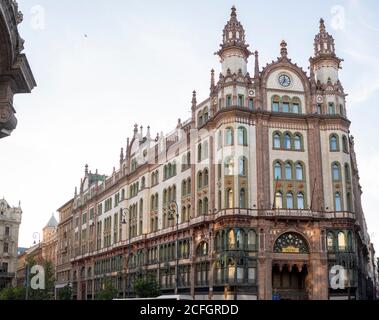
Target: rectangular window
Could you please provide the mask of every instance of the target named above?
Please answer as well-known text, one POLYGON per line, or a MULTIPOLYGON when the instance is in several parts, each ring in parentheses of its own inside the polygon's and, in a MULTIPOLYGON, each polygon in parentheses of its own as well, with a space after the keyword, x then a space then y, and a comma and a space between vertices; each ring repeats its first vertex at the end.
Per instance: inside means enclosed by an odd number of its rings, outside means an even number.
POLYGON ((232 104, 232 96, 231 95, 227 95, 226 98, 226 107, 230 107, 232 104))
POLYGON ((289 111, 289 103, 287 102, 283 102, 282 107, 282 112, 288 113, 289 111))
POLYGON ((9 247, 8 243, 4 243, 3 250, 4 253, 8 253, 9 251, 9 247))
POLYGON ((322 114, 322 105, 321 104, 317 104, 317 114, 322 114))
POLYGON ((244 107, 244 96, 242 95, 238 95, 238 107, 244 107))
POLYGON ((334 115, 335 113, 334 103, 329 103, 328 106, 328 110, 329 114, 334 115))
POLYGON ((87 213, 83 213, 82 216, 82 225, 86 224, 87 222, 87 213))
POLYGON ((272 111, 275 112, 279 112, 279 102, 273 102, 272 105, 272 111))
POLYGON ((249 100, 249 108, 250 110, 254 110, 254 101, 251 97, 249 100))
POLYGON ((293 113, 300 113, 300 108, 299 104, 295 103, 294 105, 293 103, 293 113))
POLYGON ((91 208, 90 211, 90 216, 89 217, 91 221, 94 217, 94 208, 91 208))
POLYGON ((9 227, 5 227, 5 236, 10 236, 10 228, 9 227))

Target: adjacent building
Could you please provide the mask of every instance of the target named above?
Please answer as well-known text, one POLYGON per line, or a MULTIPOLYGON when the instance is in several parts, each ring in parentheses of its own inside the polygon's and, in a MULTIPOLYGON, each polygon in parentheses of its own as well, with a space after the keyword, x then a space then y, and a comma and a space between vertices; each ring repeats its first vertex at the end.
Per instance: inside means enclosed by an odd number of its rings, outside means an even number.
POLYGON ((16 127, 17 123, 15 106, 13 100, 15 94, 26 93, 30 93, 36 85, 33 75, 26 56, 22 52, 24 48, 24 41, 20 36, 18 29, 18 25, 23 21, 23 16, 18 7, 17 1, 13 0, 2 0, 0 3, 0 91, 0 139, 9 136, 16 127))
POLYGON ((198 299, 366 299, 373 298, 374 279, 371 244, 361 204, 361 192, 354 139, 351 135, 346 94, 338 76, 343 62, 336 54, 335 42, 321 19, 313 45, 314 52, 309 62, 309 74, 292 61, 285 40, 280 43, 278 58, 261 68, 258 51, 250 52, 243 27, 233 6, 230 18, 224 29, 218 55, 221 63, 219 76, 211 70, 209 98, 199 102, 195 91, 192 97, 191 118, 179 122, 170 134, 152 136, 149 128, 145 131, 136 125, 132 137, 121 151, 118 165, 108 177, 92 172, 86 167, 79 189, 71 200, 59 210, 62 219, 58 229, 58 276, 62 284, 71 282, 75 299, 93 299, 107 280, 112 282, 122 296, 134 296, 133 283, 137 277, 153 277, 159 284, 163 294, 189 294, 198 299), (70 280, 68 258, 71 264, 70 280), (253 64, 248 63, 253 56, 253 64))
POLYGON ((22 216, 22 211, 20 207, 10 207, 6 200, 2 199, 0 202, 0 289, 17 286, 16 285, 17 257, 18 251, 18 246, 19 228, 22 216))
POLYGON ((71 259, 73 256, 73 218, 72 213, 73 199, 72 199, 58 209, 59 215, 59 223, 57 229, 57 254, 56 277, 56 297, 60 296, 59 295, 59 290, 67 286, 72 285, 71 280, 71 259))
MULTIPOLYGON (((26 286, 27 264, 31 262, 32 261, 37 264, 41 264, 43 263, 42 252, 42 243, 38 243, 27 249, 19 254, 17 260, 17 287, 21 287, 26 286)), ((28 269, 28 272, 30 272, 30 269, 28 269)))

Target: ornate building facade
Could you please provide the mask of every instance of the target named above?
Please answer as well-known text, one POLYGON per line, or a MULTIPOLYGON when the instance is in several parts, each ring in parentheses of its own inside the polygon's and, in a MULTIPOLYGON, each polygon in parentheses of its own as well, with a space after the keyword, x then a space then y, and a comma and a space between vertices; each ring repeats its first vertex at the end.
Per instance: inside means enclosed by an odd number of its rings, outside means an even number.
POLYGON ((20 207, 10 207, 6 200, 2 199, 0 202, 0 289, 16 286, 17 257, 19 230, 19 226, 21 222, 22 215, 22 211, 20 207))
POLYGON ((327 33, 323 19, 314 41, 314 54, 310 61, 310 75, 290 60, 285 40, 280 45, 280 57, 261 69, 257 51, 251 52, 245 38, 245 31, 233 6, 230 18, 224 29, 221 47, 217 53, 221 62, 221 72, 217 80, 212 69, 209 98, 198 103, 195 91, 192 98, 192 117, 184 122, 180 120, 173 132, 153 138, 148 127, 147 132, 135 125, 133 137, 121 151, 119 165, 109 177, 90 172, 87 165, 79 189, 75 194, 70 215, 72 222, 71 279, 76 299, 92 299, 103 286, 105 279, 110 279, 122 296, 134 296, 133 283, 136 278, 151 276, 159 282, 162 293, 190 294, 197 299, 370 299, 373 278, 369 276, 370 254, 370 241, 361 204, 361 191, 353 138, 349 133, 350 122, 347 116, 346 96, 338 75, 342 60, 337 56, 333 37, 327 33), (252 55, 255 60, 250 75, 248 61, 252 55), (337 287, 333 282, 334 275, 340 275, 337 287))
POLYGON ((22 53, 24 41, 20 36, 18 30, 18 25, 23 21, 23 15, 18 9, 17 1, 13 0, 2 0, 0 3, 0 90, 0 139, 10 135, 17 125, 16 113, 13 102, 13 98, 15 94, 24 93, 30 93, 36 84, 26 56, 22 53))

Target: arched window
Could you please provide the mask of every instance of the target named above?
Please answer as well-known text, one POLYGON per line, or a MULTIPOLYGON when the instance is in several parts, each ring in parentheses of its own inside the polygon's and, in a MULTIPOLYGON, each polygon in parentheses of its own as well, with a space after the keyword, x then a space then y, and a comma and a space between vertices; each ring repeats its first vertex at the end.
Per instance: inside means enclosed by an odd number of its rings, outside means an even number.
POLYGON ((254 230, 250 230, 248 233, 248 244, 249 250, 256 250, 256 242, 257 238, 256 233, 254 230))
POLYGON ((221 210, 222 208, 222 193, 219 189, 218 194, 218 210, 221 210))
POLYGON ((239 200, 239 204, 240 208, 246 208, 246 193, 244 188, 243 187, 240 191, 239 200))
POLYGON ((339 181, 341 180, 340 167, 338 163, 334 163, 332 166, 332 175, 333 181, 339 181))
POLYGON ((182 196, 188 195, 187 194, 187 186, 186 188, 187 184, 185 179, 183 182, 182 180, 182 196))
POLYGON ((234 162, 232 157, 227 157, 225 161, 225 166, 224 171, 225 176, 235 175, 234 174, 234 162))
POLYGON ((233 208, 234 206, 234 197, 233 190, 232 188, 228 188, 227 190, 226 188, 226 208, 233 208))
POLYGON ((209 202, 207 197, 205 197, 203 203, 203 214, 206 215, 208 214, 209 208, 209 202))
POLYGON ((296 180, 300 180, 299 181, 303 180, 304 175, 303 174, 303 165, 301 163, 297 163, 296 166, 296 180))
POLYGON ((292 149, 291 148, 291 137, 289 133, 286 133, 284 137, 284 148, 288 150, 292 149))
POLYGON ((181 211, 182 215, 182 222, 184 222, 188 221, 187 219, 187 215, 186 208, 184 205, 182 208, 182 213, 181 211))
POLYGON ((327 244, 328 250, 329 252, 333 252, 334 250, 334 236, 332 232, 328 232, 327 237, 327 244))
POLYGON ((342 211, 341 196, 339 192, 336 192, 334 196, 335 210, 335 211, 340 212, 338 211, 342 211))
POLYGON ((283 208, 283 197, 281 192, 276 192, 275 197, 275 207, 276 209, 280 209, 283 208))
POLYGON ((239 160, 239 175, 242 176, 247 176, 247 159, 245 157, 241 157, 239 160))
POLYGON ((201 199, 198 201, 198 216, 202 215, 203 211, 203 203, 201 199))
POLYGON ((302 149, 302 139, 300 135, 298 134, 297 133, 294 137, 294 144, 295 150, 299 151, 300 150, 302 149))
POLYGON ((280 133, 275 133, 273 138, 274 144, 274 149, 280 149, 281 147, 281 137, 280 133))
POLYGON ((299 98, 296 97, 292 99, 292 112, 295 113, 301 113, 301 106, 300 108, 301 103, 299 98))
POLYGON ((328 105, 328 112, 330 115, 334 115, 335 113, 335 108, 334 103, 330 102, 328 105))
POLYGON ((304 200, 304 194, 300 192, 300 193, 297 194, 297 208, 301 210, 304 210, 305 209, 304 200))
POLYGON ((293 203, 293 195, 290 191, 288 194, 287 192, 286 199, 286 208, 288 209, 292 209, 294 208, 293 203))
POLYGON ((204 182, 203 186, 205 187, 208 186, 209 182, 209 174, 207 169, 205 169, 204 172, 204 182))
POLYGON ((348 247, 350 252, 354 252, 353 242, 352 233, 351 231, 348 231, 347 237, 348 243, 348 247))
POLYGON ((209 116, 208 111, 208 107, 206 107, 203 111, 203 123, 206 123, 208 120, 209 116))
POLYGON ((280 98, 278 96, 274 96, 272 99, 272 111, 275 112, 279 112, 280 98))
POLYGON ((247 144, 247 132, 246 128, 243 127, 239 127, 238 130, 238 144, 241 145, 246 146, 247 144))
POLYGON ((198 162, 201 162, 202 160, 202 145, 200 142, 198 145, 198 162))
POLYGON ((352 208, 352 203, 351 194, 349 191, 346 196, 347 200, 347 211, 351 212, 353 211, 352 208))
POLYGON ((346 136, 344 134, 342 138, 343 152, 348 153, 348 141, 346 136))
POLYGON ((164 189, 163 194, 163 200, 164 204, 167 204, 168 200, 168 198, 167 189, 164 189))
POLYGON ((345 172, 345 177, 346 183, 351 183, 350 170, 348 162, 347 164, 346 162, 344 166, 345 172))
POLYGON ((282 103, 282 112, 286 113, 290 112, 290 101, 289 97, 285 96, 281 99, 283 100, 282 103))
POLYGON ((203 186, 203 175, 201 171, 199 172, 198 173, 197 181, 198 187, 198 189, 201 189, 203 186))
POLYGON ((230 231, 229 229, 228 236, 228 245, 229 249, 235 249, 236 244, 235 233, 233 229, 231 229, 230 231))
POLYGON ((338 139, 336 135, 331 135, 330 138, 330 151, 338 151, 338 139))
POLYGON ((282 179, 282 167, 280 162, 276 162, 274 165, 274 178, 277 179, 282 179))
POLYGON ((285 176, 286 180, 292 180, 292 164, 288 162, 285 165, 285 176))
POLYGON ((209 154, 209 152, 208 141, 204 141, 203 146, 203 156, 202 158, 203 160, 208 158, 209 154))
POLYGON ((151 197, 151 211, 155 210, 154 209, 155 201, 155 197, 153 194, 151 197))
POLYGON ((225 145, 228 146, 232 146, 234 144, 233 139, 234 141, 233 134, 233 129, 229 127, 225 131, 225 145))
POLYGON ((343 117, 345 114, 344 108, 343 104, 339 104, 339 112, 343 117))
POLYGON ((158 205, 159 197, 157 193, 156 192, 155 199, 155 210, 158 210, 158 205))
POLYGON ((173 175, 173 170, 172 165, 170 162, 168 165, 168 177, 172 177, 173 175))
POLYGON ((208 255, 208 243, 204 241, 200 243, 197 249, 197 256, 200 257, 208 255))
POLYGON ((242 230, 238 230, 236 234, 236 248, 239 249, 243 249, 244 247, 244 232, 242 230))
POLYGON ((341 232, 338 233, 338 245, 339 251, 346 251, 346 246, 347 246, 345 233, 341 231, 341 232))
POLYGON ((187 181, 187 193, 188 195, 191 194, 192 190, 191 189, 191 178, 188 178, 187 181))
POLYGON ((222 148, 222 132, 223 131, 219 130, 217 136, 217 140, 218 150, 222 148))

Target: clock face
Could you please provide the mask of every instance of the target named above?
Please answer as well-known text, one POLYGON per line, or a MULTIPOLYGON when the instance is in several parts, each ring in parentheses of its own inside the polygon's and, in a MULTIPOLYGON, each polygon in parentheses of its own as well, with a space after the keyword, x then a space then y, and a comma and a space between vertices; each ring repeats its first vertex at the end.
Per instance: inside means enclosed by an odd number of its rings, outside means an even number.
POLYGON ((285 74, 283 74, 279 76, 279 82, 281 86, 285 87, 289 87, 291 83, 291 80, 289 76, 285 74))
POLYGON ((318 96, 317 98, 317 102, 320 103, 324 102, 323 101, 323 97, 322 96, 318 96))
POLYGON ((251 89, 249 92, 249 96, 252 96, 250 97, 255 96, 255 91, 251 89))

